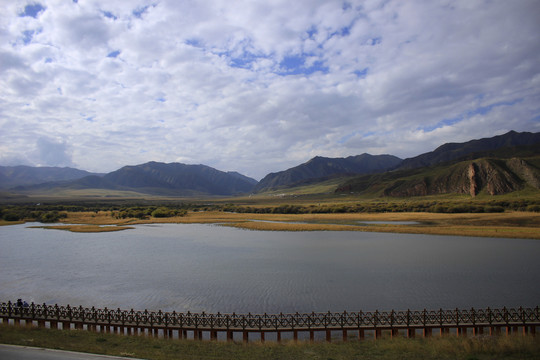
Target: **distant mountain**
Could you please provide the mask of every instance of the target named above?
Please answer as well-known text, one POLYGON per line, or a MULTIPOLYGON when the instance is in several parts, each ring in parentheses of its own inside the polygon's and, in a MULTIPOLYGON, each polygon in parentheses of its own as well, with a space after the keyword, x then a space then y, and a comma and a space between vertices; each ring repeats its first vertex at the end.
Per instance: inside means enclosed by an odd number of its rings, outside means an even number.
POLYGON ((324 183, 325 191, 335 191, 339 193, 353 192, 376 196, 396 196, 400 197, 439 194, 460 193, 475 195, 482 193, 495 195, 523 189, 540 189, 540 133, 518 132, 512 131, 503 135, 460 143, 445 144, 430 152, 404 160, 391 155, 376 155, 364 154, 342 158, 315 157, 307 162, 283 171, 268 174, 259 182, 236 172, 223 172, 207 166, 152 162, 134 166, 127 166, 105 175, 69 168, 36 167, 20 166, 10 167, 0 166, 0 189, 15 191, 21 194, 44 192, 52 193, 62 190, 103 189, 169 196, 222 195, 228 196, 256 191, 257 192, 274 189, 310 186, 310 189, 317 189, 312 185, 324 183))
POLYGON ((144 164, 133 166, 127 166, 102 176, 88 176, 71 181, 53 182, 31 186, 14 188, 20 192, 30 192, 38 190, 50 191, 56 189, 102 189, 128 191, 133 191, 141 193, 170 196, 213 195, 232 195, 250 192, 258 181, 235 172, 225 172, 203 165, 189 165, 178 163, 169 163, 149 162, 144 164))
POLYGON ((226 173, 228 174, 239 179, 247 182, 252 184, 254 187, 258 182, 258 181, 252 178, 246 176, 237 172, 234 171, 230 171, 226 173))
POLYGON ((492 195, 499 195, 523 189, 528 186, 535 189, 540 189, 540 154, 533 157, 525 158, 512 158, 506 159, 484 158, 461 161, 450 164, 442 164, 437 166, 394 171, 379 174, 356 177, 347 181, 339 186, 335 192, 339 193, 354 193, 396 197, 404 197, 449 194, 467 194, 475 196, 481 193, 492 195))
POLYGON ((19 166, 0 166, 0 189, 6 189, 18 186, 23 186, 39 184, 48 182, 65 181, 80 179, 86 176, 97 175, 89 172, 68 167, 41 167, 19 166))
POLYGON ((477 157, 482 155, 478 153, 485 153, 502 148, 507 148, 519 146, 529 146, 540 143, 540 133, 520 132, 511 131, 503 135, 475 140, 473 140, 463 143, 447 143, 430 152, 422 154, 412 158, 405 159, 397 168, 402 170, 426 167, 467 157, 468 155, 477 153, 477 157))
POLYGON ((331 176, 341 175, 362 174, 366 174, 386 171, 397 166, 403 160, 391 155, 373 155, 365 154, 343 158, 337 158, 315 157, 307 162, 292 168, 280 172, 267 174, 258 184, 255 188, 255 191, 261 191, 285 187, 304 182, 310 179, 326 179, 331 176))
POLYGON ((143 192, 156 193, 172 193, 195 194, 228 195, 250 192, 256 183, 256 180, 248 178, 237 173, 229 173, 217 170, 208 166, 202 165, 189 165, 178 163, 168 163, 150 162, 145 164, 134 166, 126 166, 118 170, 105 175, 103 179, 120 188, 127 188, 143 192))

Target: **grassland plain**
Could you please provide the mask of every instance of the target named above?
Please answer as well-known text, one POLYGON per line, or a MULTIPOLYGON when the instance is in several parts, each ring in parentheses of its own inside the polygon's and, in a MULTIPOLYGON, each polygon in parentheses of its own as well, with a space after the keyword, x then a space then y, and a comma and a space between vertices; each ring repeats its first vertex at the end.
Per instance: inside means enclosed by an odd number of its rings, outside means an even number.
POLYGON ((397 233, 473 236, 540 239, 540 213, 530 212, 509 211, 501 213, 455 214, 426 213, 358 213, 320 214, 270 214, 234 213, 219 211, 204 211, 190 212, 185 216, 162 218, 137 219, 133 218, 119 219, 115 218, 108 212, 86 212, 68 212, 67 217, 60 220, 67 225, 44 226, 45 228, 84 232, 115 231, 129 229, 131 225, 153 223, 202 223, 216 223, 228 226, 252 230, 271 231, 363 231, 397 233), (402 224, 402 222, 414 222, 410 224, 402 224))
POLYGON ((253 342, 248 344, 220 342, 166 339, 138 336, 124 336, 115 334, 97 333, 80 330, 56 330, 24 327, 0 324, 0 343, 75 351, 149 359, 270 359, 383 359, 461 359, 465 360, 510 359, 540 359, 540 337, 516 335, 508 336, 486 336, 465 338, 453 336, 409 339, 401 338, 344 342, 336 341, 331 343, 319 342, 285 342, 281 344, 253 342))

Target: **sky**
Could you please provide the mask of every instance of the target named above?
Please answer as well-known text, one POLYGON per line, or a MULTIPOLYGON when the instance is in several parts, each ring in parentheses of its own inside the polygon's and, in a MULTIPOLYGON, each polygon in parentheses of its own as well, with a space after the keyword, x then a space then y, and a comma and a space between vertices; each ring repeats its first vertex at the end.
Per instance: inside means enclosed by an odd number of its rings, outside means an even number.
POLYGON ((315 156, 340 157, 363 154, 391 154, 405 159, 432 150, 443 144, 500 135, 511 130, 540 132, 540 0, 377 0, 355 1, 313 0, 149 0, 0 0, 0 165, 67 166, 95 172, 106 172, 151 161, 202 164, 224 171, 236 171, 259 180, 267 174, 296 166, 315 156))

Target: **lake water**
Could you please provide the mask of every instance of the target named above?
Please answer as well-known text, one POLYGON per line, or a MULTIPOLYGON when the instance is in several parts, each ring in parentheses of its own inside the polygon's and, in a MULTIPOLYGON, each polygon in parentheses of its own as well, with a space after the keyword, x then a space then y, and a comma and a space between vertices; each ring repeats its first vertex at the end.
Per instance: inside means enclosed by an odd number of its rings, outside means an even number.
POLYGON ((26 301, 141 310, 146 309, 171 311, 259 313, 378 310, 389 310, 519 306, 537 306, 540 302, 540 241, 535 240, 350 232, 264 232, 243 230, 213 225, 137 225, 135 229, 118 232, 85 234, 54 230, 28 228, 31 224, 0 227, 0 301, 22 299, 26 301))

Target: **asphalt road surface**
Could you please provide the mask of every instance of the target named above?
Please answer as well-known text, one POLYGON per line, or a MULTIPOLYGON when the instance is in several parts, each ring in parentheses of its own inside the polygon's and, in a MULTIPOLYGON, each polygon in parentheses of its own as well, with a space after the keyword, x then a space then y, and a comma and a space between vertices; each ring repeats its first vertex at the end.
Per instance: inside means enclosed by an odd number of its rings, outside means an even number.
POLYGON ((112 356, 100 355, 58 350, 30 347, 0 344, 0 360, 79 360, 95 360, 118 359, 126 360, 131 358, 112 356))

